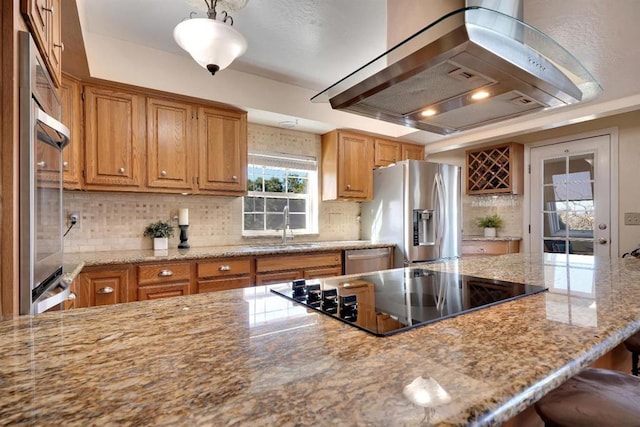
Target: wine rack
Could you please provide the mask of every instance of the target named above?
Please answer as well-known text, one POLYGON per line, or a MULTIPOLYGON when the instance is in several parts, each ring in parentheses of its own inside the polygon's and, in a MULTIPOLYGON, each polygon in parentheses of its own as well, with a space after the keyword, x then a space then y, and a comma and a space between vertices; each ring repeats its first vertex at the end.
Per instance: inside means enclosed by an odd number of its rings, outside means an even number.
POLYGON ((523 177, 524 150, 522 144, 513 142, 479 149, 466 151, 467 195, 477 195, 499 193, 522 194, 523 177))

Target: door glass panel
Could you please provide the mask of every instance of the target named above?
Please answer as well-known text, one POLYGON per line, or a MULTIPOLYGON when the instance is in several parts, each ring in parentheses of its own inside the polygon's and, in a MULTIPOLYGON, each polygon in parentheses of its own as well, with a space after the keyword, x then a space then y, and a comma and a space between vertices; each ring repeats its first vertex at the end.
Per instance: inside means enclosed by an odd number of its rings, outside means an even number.
POLYGON ((593 254, 593 241, 595 216, 593 198, 593 173, 594 153, 587 153, 574 156, 544 160, 543 165, 543 199, 544 225, 543 229, 544 243, 544 251, 548 253, 570 253, 593 254))
POLYGON ((550 159, 544 160, 544 171, 543 178, 544 176, 543 184, 553 184, 555 183, 553 179, 554 176, 562 175, 566 174, 566 157, 561 157, 563 158, 550 159))

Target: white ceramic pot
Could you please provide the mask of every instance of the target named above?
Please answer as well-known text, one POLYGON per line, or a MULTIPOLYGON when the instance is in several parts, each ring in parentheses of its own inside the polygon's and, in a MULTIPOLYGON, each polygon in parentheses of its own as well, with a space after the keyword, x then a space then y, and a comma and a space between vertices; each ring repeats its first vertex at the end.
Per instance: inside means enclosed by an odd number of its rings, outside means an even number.
POLYGON ((153 241, 153 247, 155 251, 162 250, 167 250, 168 248, 168 238, 164 237, 166 238, 154 238, 153 241))
POLYGON ((484 228, 484 237, 496 237, 496 228, 490 227, 486 227, 488 228, 484 228))

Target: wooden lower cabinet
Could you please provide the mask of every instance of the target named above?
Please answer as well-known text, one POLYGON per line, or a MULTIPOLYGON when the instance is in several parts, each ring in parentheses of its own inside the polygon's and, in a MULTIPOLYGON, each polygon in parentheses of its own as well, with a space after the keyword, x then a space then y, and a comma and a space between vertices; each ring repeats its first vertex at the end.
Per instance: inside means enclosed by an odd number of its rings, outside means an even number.
POLYGON ((260 273, 256 274, 256 285, 265 285, 288 282, 304 278, 304 273, 300 270, 295 270, 291 271, 269 273, 260 273))
POLYGON ((191 293, 192 275, 193 264, 190 260, 185 262, 178 262, 137 265, 137 296, 138 300, 145 300, 187 295, 191 293))
POLYGON ((238 258, 221 258, 197 262, 197 292, 200 293, 234 289, 252 286, 253 261, 251 257, 240 257, 238 258))
POLYGON ((483 256, 492 255, 500 255, 514 253, 519 253, 520 240, 462 240, 462 256, 465 257, 483 256))
POLYGON ((105 305, 135 301, 135 296, 132 297, 132 282, 133 266, 129 264, 126 265, 91 267, 86 267, 79 276, 79 287, 75 304, 76 308, 105 305))

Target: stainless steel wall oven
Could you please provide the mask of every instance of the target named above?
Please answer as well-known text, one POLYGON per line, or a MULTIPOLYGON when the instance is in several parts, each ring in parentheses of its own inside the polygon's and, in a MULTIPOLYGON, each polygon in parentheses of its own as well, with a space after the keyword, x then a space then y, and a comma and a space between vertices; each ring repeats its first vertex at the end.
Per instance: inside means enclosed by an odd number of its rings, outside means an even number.
POLYGON ((70 293, 67 284, 61 281, 63 270, 63 238, 62 149, 69 143, 69 130, 59 120, 61 116, 61 105, 47 70, 29 33, 21 32, 19 36, 20 62, 20 215, 20 314, 37 314, 60 305, 70 293))

